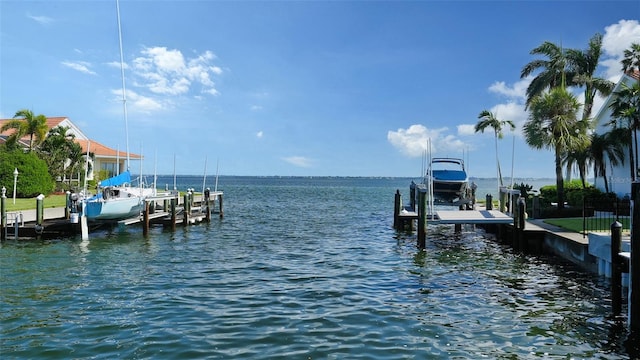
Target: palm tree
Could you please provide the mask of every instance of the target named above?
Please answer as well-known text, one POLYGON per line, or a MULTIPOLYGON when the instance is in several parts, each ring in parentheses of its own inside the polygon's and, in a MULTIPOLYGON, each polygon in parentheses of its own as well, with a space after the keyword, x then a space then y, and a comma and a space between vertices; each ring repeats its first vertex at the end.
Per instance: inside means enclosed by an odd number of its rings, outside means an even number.
POLYGON ((530 115, 524 126, 524 132, 526 143, 537 149, 545 148, 554 150, 555 156, 555 167, 558 202, 558 209, 564 209, 564 182, 562 174, 562 158, 563 154, 579 145, 584 144, 584 134, 578 127, 577 113, 580 105, 576 98, 566 90, 563 85, 533 98, 530 105, 530 115))
POLYGON ((513 121, 509 120, 499 120, 495 114, 487 110, 483 110, 478 117, 480 120, 475 126, 475 131, 476 133, 480 132, 484 133, 484 130, 489 127, 493 128, 494 132, 495 144, 496 162, 497 168, 498 190, 499 192, 499 187, 503 185, 502 180, 499 161, 498 150, 498 139, 503 139, 503 135, 502 128, 507 125, 511 128, 512 132, 515 128, 513 121))
POLYGON ((628 130, 629 143, 630 173, 632 181, 635 181, 637 176, 637 167, 636 163, 638 158, 638 144, 637 137, 633 136, 640 125, 640 82, 630 86, 623 83, 622 88, 613 94, 614 99, 609 106, 612 112, 611 114, 612 120, 609 124, 618 127, 626 127, 628 130))
MULTIPOLYGON (((623 66, 622 69, 624 73, 631 72, 635 70, 640 70, 640 43, 632 43, 630 49, 624 50, 624 57, 621 62, 623 66)), ((637 81, 640 82, 640 79, 637 81)))
MULTIPOLYGON (((624 57, 621 62, 622 66, 622 70, 624 74, 629 74, 638 71, 640 72, 640 43, 632 43, 629 49, 624 50, 624 57)), ((632 130, 634 139, 635 147, 635 159, 639 159, 638 154, 638 144, 637 129, 639 124, 636 123, 632 130)), ((638 84, 640 87, 640 74, 638 76, 638 84)))
POLYGON ((623 132, 628 132, 628 129, 620 129, 614 129, 604 134, 592 134, 591 139, 591 144, 589 148, 589 155, 592 160, 592 163, 594 167, 594 176, 600 176, 604 178, 605 192, 609 194, 609 187, 606 170, 608 163, 613 166, 616 166, 624 162, 624 144, 619 140, 622 138, 630 138, 626 135, 620 134, 620 130, 623 132))
POLYGON ((48 127, 46 123, 46 118, 43 114, 35 116, 31 110, 24 109, 18 111, 14 116, 14 118, 3 125, 0 131, 5 131, 9 129, 14 129, 15 131, 6 141, 11 144, 16 143, 22 137, 27 135, 30 137, 29 146, 29 151, 32 151, 33 147, 43 141, 47 133, 48 127))
POLYGON ((78 163, 81 163, 82 157, 82 151, 81 147, 75 140, 75 135, 68 132, 69 127, 57 126, 50 130, 46 138, 39 147, 38 152, 40 156, 48 165, 49 173, 53 179, 62 178, 67 174, 71 174, 78 163))
POLYGON ((587 169, 593 161, 590 153, 591 139, 587 136, 581 136, 582 142, 577 144, 572 148, 568 149, 562 156, 562 164, 566 166, 567 171, 570 172, 573 167, 577 167, 583 189, 586 188, 586 181, 587 169))
POLYGON ((575 74, 571 80, 572 83, 578 86, 585 86, 582 121, 587 122, 590 120, 595 97, 598 93, 602 96, 608 96, 614 87, 614 83, 608 80, 594 76, 600 58, 602 45, 602 35, 597 33, 590 39, 588 49, 583 51, 572 49, 566 50, 566 56, 571 73, 575 74))
POLYGON ((529 107, 533 99, 545 91, 561 86, 563 78, 573 80, 573 73, 568 73, 566 66, 567 61, 566 54, 562 47, 547 41, 541 45, 531 50, 530 54, 535 55, 542 55, 547 56, 548 60, 537 59, 532 61, 525 65, 521 71, 521 78, 525 78, 538 69, 542 69, 537 76, 533 78, 527 89, 527 99, 525 109, 529 107))

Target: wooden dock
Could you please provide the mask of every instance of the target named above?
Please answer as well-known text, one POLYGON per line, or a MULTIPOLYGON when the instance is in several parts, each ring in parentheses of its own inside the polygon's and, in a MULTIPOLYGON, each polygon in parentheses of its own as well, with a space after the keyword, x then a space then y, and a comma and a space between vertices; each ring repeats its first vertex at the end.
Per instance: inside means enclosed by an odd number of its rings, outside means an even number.
POLYGON ((169 193, 145 198, 144 211, 138 216, 118 221, 91 222, 87 223, 79 214, 73 213, 70 206, 64 208, 44 209, 42 199, 38 199, 35 210, 14 211, 9 214, 6 210, 6 197, 4 193, 0 201, 0 240, 11 239, 52 239, 80 235, 84 238, 88 238, 90 232, 100 228, 117 226, 119 228, 125 228, 132 225, 142 225, 144 234, 147 234, 151 226, 159 224, 173 230, 180 225, 186 226, 211 221, 212 214, 217 214, 221 219, 224 215, 223 208, 223 191, 211 191, 207 189, 204 194, 196 195, 188 191, 181 197, 176 193, 169 193))

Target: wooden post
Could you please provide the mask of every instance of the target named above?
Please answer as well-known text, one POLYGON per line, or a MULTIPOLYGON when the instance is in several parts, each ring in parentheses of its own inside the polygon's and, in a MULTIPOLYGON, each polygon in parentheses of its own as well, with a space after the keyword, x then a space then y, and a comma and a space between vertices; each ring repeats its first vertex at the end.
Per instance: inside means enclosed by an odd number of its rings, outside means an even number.
MULTIPOLYGON (((518 242, 519 242, 518 246, 520 251, 527 252, 527 245, 524 233, 525 227, 525 223, 526 202, 524 198, 519 198, 517 202, 518 206, 517 205, 518 217, 517 215, 518 221, 518 242)), ((516 196, 514 196, 514 206, 515 204, 516 196)))
POLYGON ((174 232, 176 228, 176 207, 178 199, 178 195, 176 194, 171 200, 171 228, 174 232))
POLYGON ((5 240, 6 238, 7 217, 6 212, 6 188, 2 186, 2 191, 0 199, 0 240, 5 240))
POLYGON ((149 221, 149 215, 150 205, 149 201, 144 200, 143 222, 143 236, 147 236, 149 231, 150 222, 149 221))
POLYGON ((43 234, 42 233, 44 229, 43 225, 44 217, 44 206, 43 201, 45 197, 42 193, 36 197, 36 220, 35 231, 37 235, 43 234))
POLYGON ((393 225, 394 229, 399 230, 400 230, 400 222, 399 218, 401 203, 401 196, 400 191, 398 188, 395 195, 394 206, 394 221, 393 225))
POLYGON ((636 338, 640 337, 640 182, 633 182, 632 185, 633 216, 631 236, 631 247, 630 252, 631 256, 630 263, 630 268, 629 305, 629 327, 631 332, 636 338))
POLYGON ((66 198, 65 215, 65 219, 70 219, 71 207, 71 193, 70 191, 66 191, 66 198))
POLYGON ((427 208, 426 201, 427 203, 426 189, 424 188, 419 189, 418 204, 418 224, 417 228, 418 234, 417 233, 418 243, 418 248, 422 250, 426 248, 426 231, 427 221, 426 216, 427 208))
POLYGON ((506 188, 502 186, 499 189, 499 211, 504 213, 505 211, 506 213, 506 204, 508 196, 508 194, 506 192, 506 188))
POLYGON ((486 210, 493 210, 492 194, 486 194, 486 204, 485 206, 486 210))
POLYGON ((205 217, 205 218, 207 222, 210 222, 211 220, 210 201, 210 189, 208 188, 206 189, 205 190, 203 195, 204 197, 205 217))
POLYGON ((612 311, 613 316, 619 316, 622 308, 622 281, 621 260, 619 255, 621 244, 621 240, 622 224, 616 220, 611 226, 611 243, 610 247, 611 255, 611 289, 612 311))
POLYGON ((416 186, 415 182, 412 181, 410 187, 410 208, 415 211, 416 207, 416 186))
MULTIPOLYGON (((454 232, 459 233, 462 231, 462 224, 454 224, 454 232)), ((459 211, 464 211, 464 205, 460 205, 459 207, 459 211)))
POLYGON ((220 213, 219 217, 222 218, 223 218, 224 214, 223 209, 223 195, 221 192, 218 196, 219 206, 219 213, 220 213))
POLYGON ((183 198, 183 225, 186 227, 188 224, 190 213, 190 205, 189 192, 186 192, 183 198))

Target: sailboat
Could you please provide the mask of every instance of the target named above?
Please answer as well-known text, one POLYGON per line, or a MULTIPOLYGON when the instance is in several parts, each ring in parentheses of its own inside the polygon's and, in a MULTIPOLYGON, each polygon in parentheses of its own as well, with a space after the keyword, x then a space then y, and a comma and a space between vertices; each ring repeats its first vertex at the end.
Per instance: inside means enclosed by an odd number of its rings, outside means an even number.
POLYGON ((122 84, 122 97, 125 126, 127 141, 127 170, 122 173, 108 179, 99 182, 98 186, 100 191, 95 195, 84 200, 84 214, 89 221, 115 221, 127 219, 140 215, 144 208, 144 202, 146 196, 152 195, 153 189, 143 189, 140 181, 140 187, 131 187, 131 174, 129 168, 129 160, 128 125, 126 101, 126 94, 122 40, 120 20, 119 1, 116 0, 120 53, 122 84))

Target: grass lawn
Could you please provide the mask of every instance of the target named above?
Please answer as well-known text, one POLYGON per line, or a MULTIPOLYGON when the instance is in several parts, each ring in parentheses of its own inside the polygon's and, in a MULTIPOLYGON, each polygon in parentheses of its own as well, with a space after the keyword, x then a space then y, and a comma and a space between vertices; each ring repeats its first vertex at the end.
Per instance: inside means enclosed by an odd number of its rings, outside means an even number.
MULTIPOLYGON (((8 196, 6 197, 5 202, 8 212, 15 211, 32 209, 36 209, 36 198, 16 198, 15 205, 13 203, 13 198, 8 196)), ((46 196, 43 202, 45 208, 64 207, 66 206, 66 194, 52 195, 46 196)))
MULTIPOLYGON (((582 233, 583 229, 583 217, 577 218, 561 218, 547 219, 543 222, 553 225, 575 232, 582 233)), ((622 218, 621 222, 623 226, 623 232, 630 227, 630 223, 628 218, 622 218)), ((594 230, 603 230, 599 229, 589 228, 590 223, 591 222, 587 221, 587 231, 594 230)))

